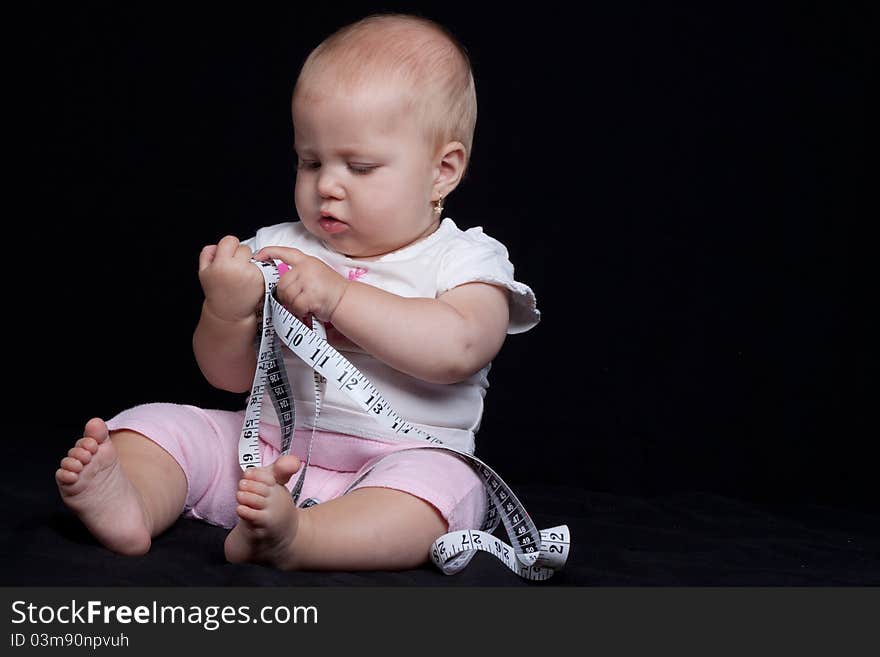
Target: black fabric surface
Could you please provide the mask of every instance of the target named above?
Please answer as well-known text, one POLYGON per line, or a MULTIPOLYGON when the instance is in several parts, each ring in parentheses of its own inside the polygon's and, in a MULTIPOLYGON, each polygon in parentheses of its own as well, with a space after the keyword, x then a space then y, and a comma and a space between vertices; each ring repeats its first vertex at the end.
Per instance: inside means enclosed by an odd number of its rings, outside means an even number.
POLYGON ((447 25, 467 47, 475 72, 481 114, 467 178, 447 202, 448 214, 463 228, 481 226, 508 248, 518 278, 535 289, 543 320, 533 331, 509 339, 494 363, 476 452, 510 483, 540 529, 568 523, 574 540, 568 566, 544 585, 525 582, 482 553, 460 574, 448 578, 431 565, 401 573, 282 573, 224 562, 224 529, 180 520, 140 558, 118 557, 96 544, 60 501, 52 475, 90 416, 108 417, 135 404, 164 401, 214 408, 241 408, 242 397, 210 388, 193 357, 191 340, 203 296, 196 273, 199 251, 228 234, 247 239, 259 227, 297 218, 292 191, 296 165, 288 101, 305 54, 331 31, 380 7, 339 2, 302 9, 294 3, 229 13, 181 4, 169 12, 128 3, 21 7, 11 103, 22 114, 13 131, 26 145, 13 159, 23 180, 10 185, 10 232, 17 268, 3 289, 15 337, 4 364, 19 389, 12 415, 30 424, 7 426, 0 556, 2 585, 426 585, 447 586, 880 585, 880 511, 877 504, 876 335, 875 241, 862 236, 875 217, 869 134, 875 29, 867 5, 834 3, 773 7, 703 3, 614 3, 582 7, 577 21, 566 20, 568 5, 522 12, 444 3, 385 3, 382 8, 418 11, 447 25))
POLYGON ((410 586, 831 586, 880 585, 880 514, 818 505, 767 505, 708 493, 692 492, 639 497, 602 493, 576 487, 545 484, 510 483, 540 529, 567 523, 574 543, 567 566, 547 582, 532 584, 515 576, 489 555, 478 553, 467 568, 454 576, 446 576, 431 564, 404 572, 280 572, 264 566, 228 564, 222 552, 226 530, 184 518, 153 542, 152 550, 142 558, 116 555, 97 544, 62 503, 54 483, 54 471, 62 455, 45 446, 13 447, 7 464, 13 464, 0 483, 0 490, 6 503, 0 581, 12 586, 87 585, 185 586, 209 585, 226 586, 410 586))

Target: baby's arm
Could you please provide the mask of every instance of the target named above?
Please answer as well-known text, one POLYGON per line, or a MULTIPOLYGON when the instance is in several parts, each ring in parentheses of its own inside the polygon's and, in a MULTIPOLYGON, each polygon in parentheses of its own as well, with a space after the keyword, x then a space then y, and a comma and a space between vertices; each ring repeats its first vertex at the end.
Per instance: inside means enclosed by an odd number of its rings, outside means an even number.
POLYGON ((215 246, 206 246, 199 257, 199 276, 205 295, 200 319, 193 336, 193 349, 198 364, 207 381, 217 388, 237 393, 249 391, 256 371, 256 354, 253 343, 257 330, 256 308, 263 295, 264 284, 262 274, 251 262, 251 250, 246 246, 241 245, 236 237, 226 236, 215 246))
POLYGON ((278 258, 293 267, 281 277, 277 290, 278 299, 290 310, 301 317, 312 314, 324 321, 331 321, 338 331, 372 355, 398 370, 432 383, 452 383, 460 381, 480 370, 497 354, 504 341, 508 324, 508 299, 506 290, 484 283, 469 283, 452 289, 435 299, 402 297, 363 283, 347 280, 318 259, 291 248, 266 247, 253 256, 258 259, 278 258))
POLYGON ((470 283, 454 288, 434 299, 401 297, 363 283, 351 281, 330 319, 339 331, 368 352, 396 369, 430 382, 447 384, 461 381, 481 369, 495 357, 504 341, 508 324, 508 299, 506 290, 484 283, 470 283))

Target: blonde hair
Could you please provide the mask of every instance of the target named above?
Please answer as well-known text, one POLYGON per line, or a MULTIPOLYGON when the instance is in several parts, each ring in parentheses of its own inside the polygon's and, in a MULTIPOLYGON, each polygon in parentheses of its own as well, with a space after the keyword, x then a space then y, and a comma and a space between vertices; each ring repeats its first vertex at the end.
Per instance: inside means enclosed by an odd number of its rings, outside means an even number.
POLYGON ((293 94, 293 99, 304 93, 311 80, 320 78, 328 72, 336 89, 352 90, 365 83, 390 80, 402 84, 408 111, 416 112, 416 118, 424 128, 429 143, 434 150, 451 141, 460 141, 466 148, 466 161, 470 159, 477 114, 476 92, 470 61, 465 49, 447 29, 429 19, 405 14, 374 14, 342 28, 327 38, 310 53, 301 70, 293 94))

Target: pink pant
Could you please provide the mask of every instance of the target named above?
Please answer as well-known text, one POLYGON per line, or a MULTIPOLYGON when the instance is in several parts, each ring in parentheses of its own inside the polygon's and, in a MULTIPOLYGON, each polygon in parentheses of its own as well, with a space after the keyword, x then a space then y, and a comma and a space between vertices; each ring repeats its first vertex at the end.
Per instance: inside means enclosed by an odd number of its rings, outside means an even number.
MULTIPOLYGON (((484 484, 467 463, 448 452, 412 448, 426 443, 381 441, 340 434, 316 431, 311 456, 299 502, 312 497, 322 502, 338 497, 367 469, 376 466, 355 488, 378 486, 404 491, 422 499, 434 506, 446 520, 450 531, 479 527, 485 512, 484 484)), ((144 435, 165 449, 180 465, 186 476, 188 490, 183 514, 225 527, 233 527, 238 521, 235 496, 241 472, 238 462, 238 443, 245 412, 201 409, 194 406, 165 403, 142 404, 124 411, 107 422, 109 430, 127 429, 144 435)), ((280 454, 280 430, 277 426, 260 424, 260 451, 263 466, 270 465, 280 454)), ((296 430, 290 450, 305 462, 306 443, 311 430, 296 430)), ((291 489, 299 477, 297 472, 287 485, 291 489)))

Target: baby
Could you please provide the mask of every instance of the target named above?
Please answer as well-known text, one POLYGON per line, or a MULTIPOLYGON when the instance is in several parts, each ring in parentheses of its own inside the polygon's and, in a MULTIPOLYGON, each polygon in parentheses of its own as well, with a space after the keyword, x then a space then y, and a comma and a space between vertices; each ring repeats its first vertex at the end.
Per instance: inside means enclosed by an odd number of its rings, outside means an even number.
MULTIPOLYGON (((263 228, 244 243, 229 235, 200 252, 199 275, 205 298, 193 341, 195 357, 208 382, 224 391, 249 392, 256 369, 255 338, 264 291, 263 276, 251 258, 286 263, 275 293, 279 302, 301 319, 316 318, 326 325, 328 340, 370 380, 404 419, 454 448, 471 453, 481 417, 489 367, 508 334, 529 330, 539 319, 532 290, 515 280, 505 247, 478 228, 462 231, 443 213, 443 202, 460 182, 468 164, 476 118, 475 86, 466 52, 444 28, 424 18, 391 14, 370 16, 333 34, 312 52, 302 68, 291 99, 297 160, 295 205, 300 220, 263 228)), ((228 561, 264 563, 281 569, 335 570, 415 568, 427 561, 432 542, 447 531, 479 527, 486 508, 485 486, 468 464, 446 451, 409 449, 424 442, 396 439, 331 385, 327 387, 316 421, 313 372, 286 348, 284 358, 296 406, 297 423, 290 455, 280 455, 280 429, 271 402, 265 397, 260 432, 261 467, 240 471, 237 448, 244 413, 173 404, 145 404, 122 412, 107 422, 93 417, 55 474, 62 499, 100 543, 118 554, 145 554, 155 538, 182 514, 232 529, 224 544, 228 561), (315 498, 317 505, 297 507, 289 491, 304 460, 313 428, 315 438, 300 499, 315 498)))

